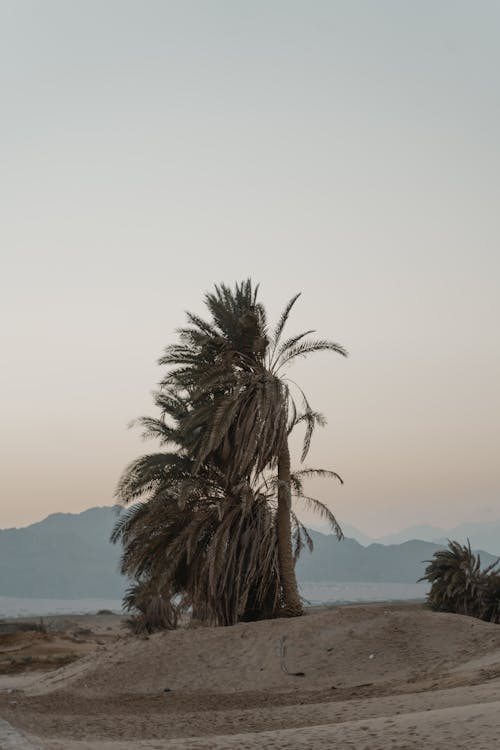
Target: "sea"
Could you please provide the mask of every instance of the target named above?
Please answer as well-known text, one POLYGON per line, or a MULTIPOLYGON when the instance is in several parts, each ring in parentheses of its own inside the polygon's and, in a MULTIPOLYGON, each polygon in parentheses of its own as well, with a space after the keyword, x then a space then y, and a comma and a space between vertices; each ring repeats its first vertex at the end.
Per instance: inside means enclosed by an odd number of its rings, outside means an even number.
POLYGON ((299 585, 300 592, 306 602, 312 605, 331 604, 339 604, 392 601, 413 601, 424 600, 429 590, 430 586, 428 582, 422 583, 377 583, 370 582, 366 583, 360 582, 326 582, 310 583, 304 582, 299 585))
MULTIPOLYGON (((429 588, 429 583, 388 583, 336 582, 310 583, 304 582, 299 585, 300 591, 307 605, 363 603, 389 601, 413 601, 424 600, 429 588)), ((118 613, 122 612, 122 602, 118 599, 64 599, 20 598, 0 596, 0 619, 14 617, 40 617, 57 614, 94 614, 101 610, 108 610, 118 613)))

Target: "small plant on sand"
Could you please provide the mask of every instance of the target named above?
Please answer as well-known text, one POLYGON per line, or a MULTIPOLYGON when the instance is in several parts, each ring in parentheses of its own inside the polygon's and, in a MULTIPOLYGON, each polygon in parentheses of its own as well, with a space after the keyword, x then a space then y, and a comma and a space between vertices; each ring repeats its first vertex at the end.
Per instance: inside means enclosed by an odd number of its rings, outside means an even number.
POLYGON ((447 549, 437 551, 429 562, 422 580, 427 580, 432 584, 428 597, 428 604, 435 610, 467 615, 491 622, 500 623, 500 572, 498 568, 498 561, 482 570, 480 556, 472 552, 469 540, 466 545, 449 540, 447 549))

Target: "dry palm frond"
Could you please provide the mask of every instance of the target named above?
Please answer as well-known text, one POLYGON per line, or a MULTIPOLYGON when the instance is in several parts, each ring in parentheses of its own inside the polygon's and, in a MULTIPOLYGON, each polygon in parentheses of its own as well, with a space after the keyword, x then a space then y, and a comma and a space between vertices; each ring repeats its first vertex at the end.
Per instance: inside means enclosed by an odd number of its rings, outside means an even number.
MULTIPOLYGON (((191 607, 197 618, 212 624, 227 625, 240 620, 279 616, 282 605, 277 552, 276 515, 277 476, 251 484, 245 481, 229 490, 223 484, 219 473, 215 469, 204 477, 190 476, 187 480, 183 470, 177 479, 170 475, 163 485, 146 486, 146 500, 137 502, 123 511, 116 524, 112 540, 123 544, 121 571, 132 579, 151 582, 151 586, 141 589, 145 595, 161 591, 161 599, 154 593, 156 604, 166 607, 165 592, 169 592, 171 603, 180 599, 175 611, 191 607)), ((304 494, 303 478, 314 475, 337 477, 334 472, 312 469, 306 469, 294 474, 294 497, 323 515, 341 539, 341 530, 334 516, 324 504, 304 494)), ((306 544, 312 550, 312 539, 302 522, 293 513, 292 522, 295 561, 306 544)), ((136 625, 148 621, 143 611, 136 625)))
POLYGON ((194 490, 182 508, 175 497, 159 496, 154 500, 134 506, 118 521, 113 539, 123 541, 122 572, 133 578, 153 581, 160 591, 170 591, 171 597, 182 596, 184 606, 191 606, 198 616, 203 612, 203 619, 212 624, 232 624, 241 619, 276 616, 280 608, 280 597, 274 512, 268 498, 262 495, 249 499, 248 492, 233 498, 210 496, 202 497, 203 493, 194 490))

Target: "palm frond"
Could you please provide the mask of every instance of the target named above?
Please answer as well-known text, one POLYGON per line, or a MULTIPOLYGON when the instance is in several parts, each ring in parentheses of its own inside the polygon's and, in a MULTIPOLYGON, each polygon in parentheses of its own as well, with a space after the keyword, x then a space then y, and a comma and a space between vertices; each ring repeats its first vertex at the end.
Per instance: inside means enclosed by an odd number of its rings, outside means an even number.
POLYGON ((332 351, 347 357, 347 352, 341 345, 325 340, 319 340, 315 341, 303 341, 287 350, 279 360, 275 367, 276 373, 295 359, 299 357, 306 357, 308 354, 321 351, 332 351))
POLYGON ((273 346, 275 350, 281 337, 283 331, 289 317, 291 311, 293 307, 301 295, 301 293, 297 293, 294 297, 291 298, 285 307, 281 314, 277 324, 274 331, 273 340, 273 346))
POLYGON ((295 498, 303 502, 308 509, 312 510, 329 523, 331 528, 340 542, 344 537, 341 527, 337 520, 326 504, 312 497, 302 494, 296 494, 295 498))

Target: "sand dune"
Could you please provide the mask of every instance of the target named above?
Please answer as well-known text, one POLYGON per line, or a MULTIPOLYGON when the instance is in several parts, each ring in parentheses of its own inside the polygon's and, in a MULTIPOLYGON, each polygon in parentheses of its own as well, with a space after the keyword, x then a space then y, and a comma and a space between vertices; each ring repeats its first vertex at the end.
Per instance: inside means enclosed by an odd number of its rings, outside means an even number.
POLYGON ((16 695, 15 706, 8 695, 0 697, 0 715, 35 738, 45 750, 122 750, 164 748, 329 748, 448 748, 495 747, 500 731, 500 627, 456 615, 432 613, 421 606, 372 605, 332 609, 293 620, 279 620, 238 625, 230 628, 190 628, 143 639, 127 638, 109 645, 64 668, 41 676, 16 695))

